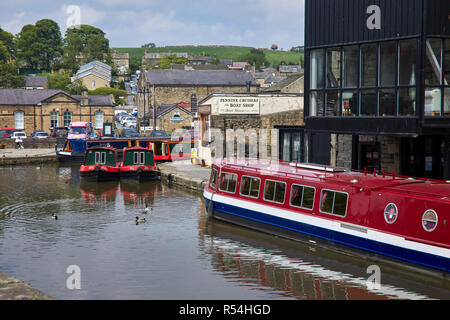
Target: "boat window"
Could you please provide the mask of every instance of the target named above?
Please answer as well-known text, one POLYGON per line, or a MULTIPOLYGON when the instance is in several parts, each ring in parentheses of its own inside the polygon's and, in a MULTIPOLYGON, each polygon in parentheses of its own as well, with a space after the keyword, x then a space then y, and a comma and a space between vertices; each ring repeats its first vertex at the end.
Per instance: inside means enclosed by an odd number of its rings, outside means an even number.
POLYGON ((287 183, 269 180, 266 180, 265 184, 264 199, 264 200, 269 201, 271 201, 279 203, 284 203, 286 184, 287 183))
POLYGON ((106 160, 106 152, 96 152, 95 155, 95 163, 98 164, 105 164, 106 160))
POLYGON ((348 195, 345 193, 329 190, 324 189, 321 193, 321 199, 320 212, 327 213, 341 216, 345 216, 346 212, 348 195))
POLYGON ((293 184, 291 190, 291 198, 290 203, 292 206, 299 207, 307 209, 313 209, 314 198, 315 194, 315 188, 306 186, 297 185, 293 184))
POLYGON ((222 191, 233 193, 236 191, 237 177, 237 175, 236 174, 228 173, 222 173, 220 177, 220 185, 219 189, 222 191))
POLYGON ((214 168, 213 168, 211 173, 210 182, 210 186, 215 189, 217 185, 217 180, 218 170, 214 168))
POLYGON ((395 222, 397 218, 398 214, 398 210, 396 205, 393 203, 389 203, 385 208, 384 212, 385 220, 387 223, 391 224, 395 222))
POLYGON ((257 198, 259 196, 260 180, 261 179, 253 177, 247 176, 242 176, 241 183, 241 187, 240 194, 246 196, 257 198))
POLYGON ((429 232, 434 231, 437 226, 438 221, 438 217, 436 212, 433 210, 430 209, 424 212, 422 219, 422 224, 424 229, 429 232))
POLYGON ((143 152, 134 152, 133 155, 134 155, 133 160, 134 162, 132 163, 136 165, 141 164, 145 164, 145 153, 143 152))

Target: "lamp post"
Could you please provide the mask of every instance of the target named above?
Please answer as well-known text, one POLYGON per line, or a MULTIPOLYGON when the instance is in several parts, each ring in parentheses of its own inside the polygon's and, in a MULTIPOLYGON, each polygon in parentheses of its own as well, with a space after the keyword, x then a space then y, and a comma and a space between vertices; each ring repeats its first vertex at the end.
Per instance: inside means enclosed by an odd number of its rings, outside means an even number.
MULTIPOLYGON (((150 104, 150 98, 151 92, 149 88, 142 88, 144 89, 140 89, 138 92, 141 97, 143 97, 143 121, 147 120, 146 119, 146 94, 148 97, 148 101, 150 104)), ((145 129, 146 125, 144 128, 144 136, 145 134, 145 129)))

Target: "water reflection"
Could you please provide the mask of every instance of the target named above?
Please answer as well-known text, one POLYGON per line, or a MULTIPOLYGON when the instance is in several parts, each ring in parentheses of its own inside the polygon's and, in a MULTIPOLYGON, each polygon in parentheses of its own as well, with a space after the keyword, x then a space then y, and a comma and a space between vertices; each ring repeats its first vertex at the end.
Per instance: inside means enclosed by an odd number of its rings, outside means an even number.
POLYGON ((265 290, 274 290, 282 296, 300 299, 335 300, 369 300, 406 299, 420 300, 427 299, 450 299, 450 281, 440 278, 427 277, 426 273, 420 275, 410 271, 393 268, 389 264, 335 251, 318 246, 280 238, 226 223, 221 221, 205 218, 199 220, 200 228, 200 237, 203 250, 212 256, 211 259, 214 269, 223 274, 226 278, 241 282, 245 286, 250 286, 265 290), (370 276, 367 272, 367 266, 377 264, 381 269, 381 288, 369 289, 366 282, 370 276))
POLYGON ((449 282, 420 276, 415 277, 401 268, 394 269, 388 265, 382 265, 382 289, 369 291, 365 285, 367 266, 375 263, 369 259, 338 253, 332 250, 279 238, 208 218, 202 200, 198 195, 168 187, 157 181, 143 183, 125 182, 85 183, 79 179, 79 166, 49 165, 48 166, 0 168, 0 271, 23 280, 58 299, 369 299, 450 299, 449 282), (66 267, 73 264, 79 265, 82 272, 82 291, 68 290, 65 285, 67 280, 66 267), (135 225, 135 216, 139 215, 145 204, 154 207, 145 224, 135 225), (50 217, 54 213, 60 217, 55 221, 50 217))

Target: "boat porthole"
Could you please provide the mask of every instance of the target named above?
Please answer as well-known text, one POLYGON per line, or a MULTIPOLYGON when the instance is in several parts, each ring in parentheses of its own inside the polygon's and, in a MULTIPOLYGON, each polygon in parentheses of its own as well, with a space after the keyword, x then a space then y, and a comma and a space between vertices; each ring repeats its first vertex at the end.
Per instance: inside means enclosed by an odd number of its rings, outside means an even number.
POLYGON ((428 209, 430 210, 426 210, 422 218, 422 225, 425 230, 429 232, 434 231, 437 226, 438 221, 438 217, 436 212, 434 210, 428 209))
POLYGON ((393 203, 388 203, 390 204, 386 205, 384 212, 384 216, 385 220, 388 224, 392 224, 396 221, 398 214, 398 210, 397 206, 393 203))

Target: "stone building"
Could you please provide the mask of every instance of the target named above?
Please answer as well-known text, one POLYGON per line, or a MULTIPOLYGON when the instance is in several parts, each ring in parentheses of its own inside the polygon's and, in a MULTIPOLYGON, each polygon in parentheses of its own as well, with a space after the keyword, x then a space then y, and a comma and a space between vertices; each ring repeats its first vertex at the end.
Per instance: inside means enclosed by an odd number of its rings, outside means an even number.
POLYGON ((48 79, 46 76, 42 76, 28 75, 25 79, 25 89, 47 89, 48 87, 48 79))
MULTIPOLYGON (((190 103, 193 98, 199 101, 214 92, 254 92, 259 88, 259 84, 256 82, 251 73, 243 71, 204 71, 166 70, 147 70, 142 72, 138 82, 137 97, 136 101, 138 108, 139 119, 152 110, 152 106, 157 105, 172 104, 181 102, 190 103)), ((194 112, 196 110, 188 110, 194 112)))
MULTIPOLYGON (((250 149, 257 145, 259 155, 278 158, 290 161, 300 161, 303 156, 303 95, 299 93, 271 93, 267 92, 251 93, 216 93, 211 94, 199 102, 198 115, 199 113, 198 129, 201 140, 198 150, 198 158, 210 166, 216 156, 219 140, 213 131, 220 132, 223 139, 223 155, 226 156, 226 144, 225 140, 230 138, 227 134, 227 130, 241 138, 245 138, 245 156, 252 155, 250 149), (265 149, 260 139, 267 141, 267 149, 265 149), (252 133, 257 135, 251 138, 252 133)), ((239 155, 239 151, 234 148, 233 155, 239 155)))
POLYGON ((61 90, 49 89, 36 90, 16 89, 0 89, 0 127, 11 127, 25 132, 28 136, 35 130, 42 130, 50 132, 52 128, 63 126, 68 126, 73 121, 79 121, 92 122, 94 129, 98 130, 103 128, 103 122, 113 122, 114 118, 113 101, 111 95, 88 95, 85 89, 81 95, 71 95, 61 90))
POLYGON ((113 52, 111 55, 114 65, 115 69, 119 71, 119 73, 125 73, 129 68, 129 54, 127 53, 121 53, 113 52))
POLYGON ((94 90, 100 87, 110 87, 112 78, 112 68, 108 65, 99 61, 93 61, 80 67, 76 74, 71 81, 81 80, 84 87, 85 87, 89 90, 94 90))
MULTIPOLYGON (((193 122, 193 114, 178 104, 172 104, 170 105, 161 105, 156 107, 156 130, 163 130, 170 134, 178 129, 191 129, 193 122)), ((148 114, 147 118, 149 122, 150 127, 153 128, 153 114, 148 114)))
POLYGON ((304 74, 302 73, 297 73, 283 78, 282 80, 275 84, 271 85, 268 87, 263 89, 264 92, 272 92, 295 93, 303 93, 304 87, 304 74))

